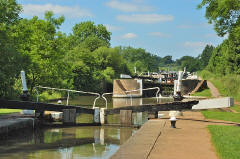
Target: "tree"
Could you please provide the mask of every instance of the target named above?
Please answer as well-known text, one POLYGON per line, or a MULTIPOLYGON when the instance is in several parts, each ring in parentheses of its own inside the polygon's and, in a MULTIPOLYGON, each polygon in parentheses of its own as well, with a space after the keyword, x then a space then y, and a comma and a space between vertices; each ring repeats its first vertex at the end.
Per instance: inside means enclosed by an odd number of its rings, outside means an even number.
POLYGON ((17 4, 16 0, 0 0, 0 20, 1 18, 0 24, 3 25, 3 24, 8 25, 16 23, 19 19, 20 19, 19 14, 20 13, 22 9, 21 5, 17 4))
POLYGON ((60 26, 64 19, 63 17, 53 18, 53 12, 46 12, 44 20, 39 19, 36 16, 29 20, 27 19, 23 19, 19 21, 18 25, 15 25, 12 29, 12 37, 14 37, 17 51, 26 57, 25 68, 27 74, 28 80, 28 84, 32 92, 33 87, 37 85, 54 86, 58 86, 58 87, 62 86, 64 81, 61 76, 62 76, 65 65, 63 58, 65 55, 64 44, 61 40, 66 40, 63 34, 57 32, 57 28, 60 26))
POLYGON ((76 24, 73 28, 73 34, 70 36, 72 48, 73 48, 79 45, 82 45, 82 47, 89 47, 90 50, 93 51, 98 48, 98 47, 103 46, 109 47, 110 45, 111 33, 107 31, 106 27, 101 24, 95 25, 94 22, 88 21, 84 22, 82 22, 78 24, 76 24))
POLYGON ((182 66, 181 67, 181 69, 185 69, 183 68, 186 67, 187 71, 191 72, 195 72, 195 71, 199 70, 199 64, 198 59, 190 56, 183 56, 183 57, 177 60, 178 65, 182 66))
POLYGON ((158 71, 159 61, 160 59, 162 59, 155 55, 153 55, 145 51, 144 49, 140 48, 135 48, 128 46, 130 47, 119 47, 121 54, 123 57, 128 63, 128 65, 129 69, 133 71, 133 67, 137 67, 137 69, 139 72, 150 71, 158 71))
POLYGON ((240 17, 240 5, 239 0, 202 0, 202 3, 197 7, 199 8, 203 8, 201 7, 206 6, 206 11, 205 15, 206 17, 209 21, 209 23, 214 23, 215 27, 215 31, 217 32, 219 36, 223 36, 227 34, 228 34, 228 38, 220 45, 215 49, 214 50, 209 62, 208 69, 213 72, 219 74, 240 73, 240 17))
POLYGON ((17 95, 17 91, 14 87, 14 85, 16 81, 16 77, 20 74, 21 66, 22 56, 16 51, 14 39, 11 35, 12 32, 11 27, 16 24, 17 24, 20 18, 19 19, 19 14, 21 11, 21 6, 14 0, 0 0, 0 57, 1 55, 0 62, 0 97, 11 98, 12 98, 17 95))
POLYGON ((240 22, 240 5, 239 0, 202 0, 201 4, 198 5, 198 8, 203 8, 201 7, 206 6, 206 11, 205 16, 209 21, 209 23, 213 23, 214 22, 216 32, 217 32, 219 36, 223 36, 227 33, 231 33, 233 28, 239 26, 240 22))
POLYGON ((216 74, 224 75, 234 73, 239 73, 239 65, 240 65, 238 61, 236 60, 240 58, 235 57, 239 54, 236 54, 234 47, 235 49, 235 47, 231 40, 225 39, 227 40, 224 40, 222 44, 221 44, 215 49, 214 50, 210 59, 209 62, 207 69, 216 74))
POLYGON ((207 66, 210 58, 214 49, 215 48, 211 45, 206 45, 202 53, 199 58, 200 69, 202 70, 203 69, 207 66))

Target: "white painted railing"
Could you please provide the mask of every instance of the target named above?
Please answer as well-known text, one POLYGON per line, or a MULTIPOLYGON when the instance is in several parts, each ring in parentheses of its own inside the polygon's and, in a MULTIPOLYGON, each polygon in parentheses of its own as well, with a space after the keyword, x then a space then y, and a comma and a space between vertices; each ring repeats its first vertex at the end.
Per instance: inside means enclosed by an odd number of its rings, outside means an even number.
MULTIPOLYGON (((157 101, 158 103, 159 99, 159 95, 158 95, 160 91, 160 88, 158 87, 151 87, 153 88, 148 88, 142 89, 143 91, 146 90, 152 90, 157 89, 156 95, 157 101)), ((135 90, 123 91, 128 95, 127 93, 130 93, 129 97, 131 98, 131 107, 133 102, 132 101, 132 92, 141 91, 141 89, 136 89, 138 90, 135 90)), ((105 106, 107 110, 107 102, 108 104, 107 99, 105 96, 106 95, 111 95, 114 93, 112 92, 110 93, 104 93, 103 92, 102 97, 105 101, 105 106)))
POLYGON ((93 108, 94 110, 96 102, 101 96, 99 93, 89 92, 75 90, 65 89, 53 88, 49 87, 38 86, 34 87, 34 88, 37 94, 37 103, 39 99, 39 94, 37 88, 52 90, 62 91, 66 91, 67 93, 67 101, 66 105, 70 104, 69 103, 69 93, 72 92, 76 93, 89 94, 98 96, 94 99, 93 108))
POLYGON ((110 93, 104 93, 103 92, 102 97, 105 101, 105 107, 107 110, 107 102, 108 104, 107 99, 105 96, 106 95, 110 95, 114 93, 112 92, 110 93))

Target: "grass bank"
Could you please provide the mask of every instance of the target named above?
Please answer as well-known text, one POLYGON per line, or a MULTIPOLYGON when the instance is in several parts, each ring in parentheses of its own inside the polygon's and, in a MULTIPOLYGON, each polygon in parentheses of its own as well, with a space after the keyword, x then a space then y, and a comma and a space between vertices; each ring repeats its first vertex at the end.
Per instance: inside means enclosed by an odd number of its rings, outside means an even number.
POLYGON ((199 74, 202 78, 208 80, 212 82, 216 88, 218 88, 219 91, 221 95, 226 96, 234 97, 235 100, 240 101, 240 75, 234 75, 234 74, 223 76, 213 74, 208 71, 204 70, 205 71, 201 71, 199 74))
POLYGON ((0 109, 0 115, 7 115, 8 114, 21 112, 21 109, 0 109))
MULTIPOLYGON (((240 155, 240 127, 233 126, 213 125, 209 125, 208 128, 211 134, 211 138, 212 142, 214 145, 218 154, 221 159, 238 159, 240 155)), ((234 98, 234 100, 240 101, 240 76, 238 75, 229 75, 223 76, 215 75, 209 72, 204 70, 198 74, 204 79, 211 81, 214 85, 219 91, 221 95, 225 96, 229 96, 234 98)), ((239 113, 227 112, 223 112, 216 110, 211 110, 201 111, 205 118, 210 119, 229 121, 240 123, 240 107, 236 105, 234 105, 236 106, 229 108, 234 110, 239 113)))
MULTIPOLYGON (((207 110, 205 111, 201 111, 205 118, 208 119, 222 120, 226 121, 230 121, 240 123, 240 115, 239 113, 227 112, 223 112, 211 110, 207 110)), ((235 106, 238 107, 240 106, 235 106)))
POLYGON ((205 89, 199 92, 195 92, 194 94, 191 95, 194 96, 201 96, 211 98, 212 97, 211 94, 210 89, 205 89))
POLYGON ((212 136, 211 135, 211 139, 215 147, 217 152, 221 159, 239 159, 240 153, 240 127, 232 126, 213 125, 209 125, 208 128, 212 136))

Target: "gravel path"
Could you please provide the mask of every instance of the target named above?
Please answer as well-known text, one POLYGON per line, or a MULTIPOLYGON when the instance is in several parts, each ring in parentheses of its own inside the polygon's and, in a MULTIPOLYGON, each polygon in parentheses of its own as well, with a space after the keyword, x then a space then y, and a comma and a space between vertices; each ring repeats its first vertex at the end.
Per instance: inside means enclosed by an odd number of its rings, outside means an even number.
POLYGON ((209 81, 207 81, 207 85, 210 90, 212 97, 219 98, 217 97, 221 97, 221 95, 216 87, 209 81))

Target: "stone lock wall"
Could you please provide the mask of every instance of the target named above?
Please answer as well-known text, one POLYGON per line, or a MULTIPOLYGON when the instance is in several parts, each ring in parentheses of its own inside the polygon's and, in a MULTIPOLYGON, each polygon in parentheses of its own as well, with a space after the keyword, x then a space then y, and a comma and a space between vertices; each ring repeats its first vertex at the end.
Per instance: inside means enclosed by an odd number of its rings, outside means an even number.
POLYGON ((136 79, 116 79, 118 80, 114 80, 113 85, 113 97, 129 97, 131 95, 134 97, 141 97, 142 95, 142 80, 136 79), (140 89, 139 91, 134 91, 130 93, 129 91, 128 93, 125 91, 136 90, 137 90, 140 89))

